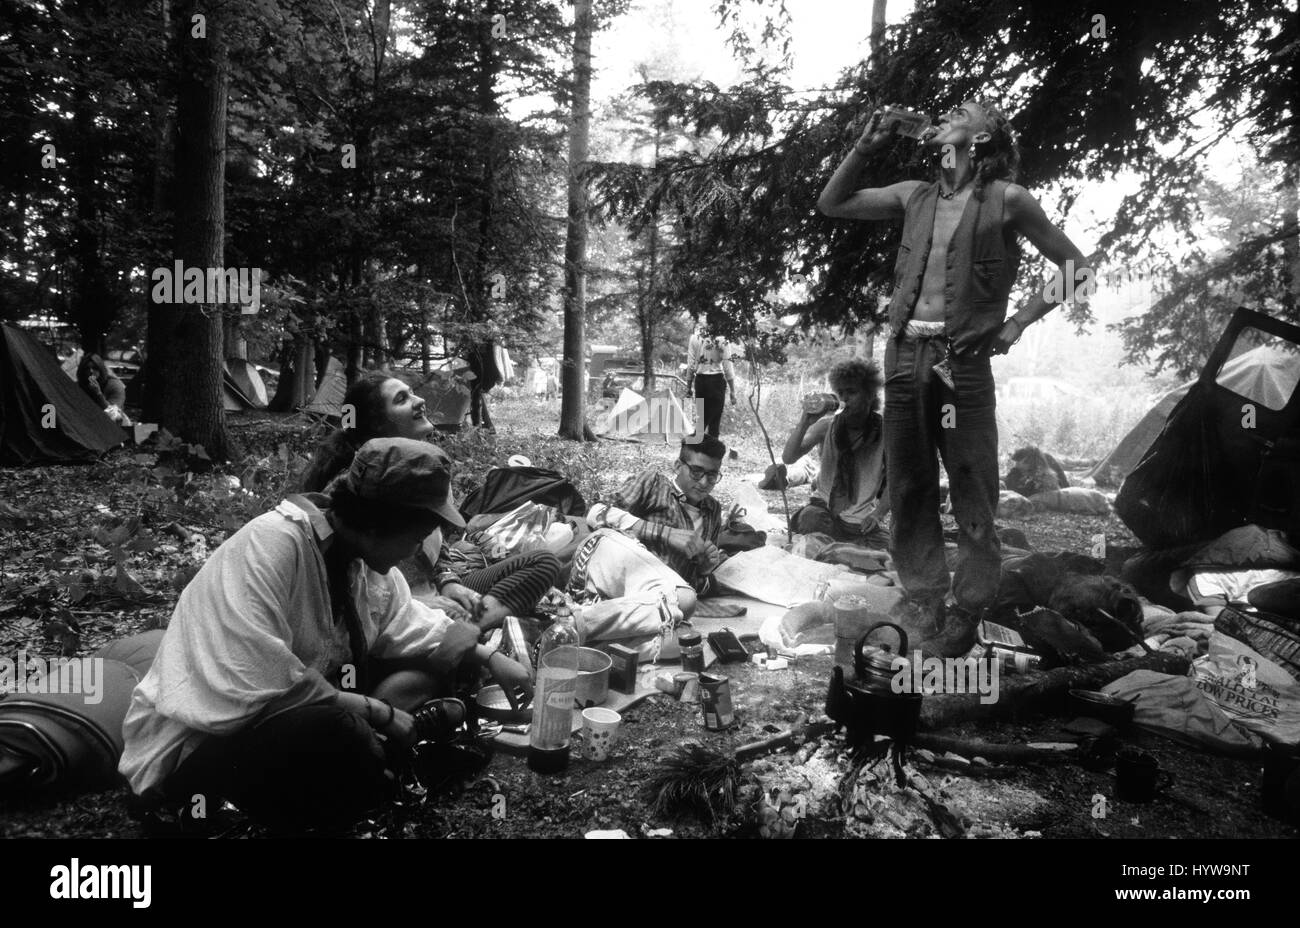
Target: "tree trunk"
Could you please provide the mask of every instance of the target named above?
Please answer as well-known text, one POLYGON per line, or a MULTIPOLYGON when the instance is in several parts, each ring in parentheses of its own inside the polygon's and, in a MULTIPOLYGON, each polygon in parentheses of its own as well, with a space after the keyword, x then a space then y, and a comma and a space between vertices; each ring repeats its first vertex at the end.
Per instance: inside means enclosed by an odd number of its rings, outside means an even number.
MULTIPOLYGON (((165 385, 161 375, 161 366, 168 345, 173 341, 171 331, 176 318, 171 306, 153 303, 148 286, 145 295, 147 326, 143 375, 142 416, 145 422, 158 422, 161 418, 165 385)), ((171 164, 172 118, 166 102, 160 97, 158 105, 151 115, 154 134, 154 170, 152 188, 152 221, 159 225, 169 206, 168 199, 167 166, 171 164)), ((172 38, 170 20, 170 0, 160 2, 161 52, 165 60, 172 60, 172 38)), ((154 267, 165 266, 166 255, 156 254, 154 267)))
POLYGON ((584 440, 586 399, 583 384, 585 360, 585 304, 587 227, 586 222, 587 200, 586 180, 583 176, 589 151, 591 63, 591 47, 593 27, 592 0, 575 0, 574 83, 573 107, 569 143, 567 232, 565 254, 564 319, 564 355, 562 375, 562 400, 559 436, 573 440, 584 440))
MULTIPOLYGON (((220 7, 209 7, 200 12, 191 0, 177 5, 179 65, 177 103, 175 254, 185 268, 219 268, 223 267, 224 195, 229 63, 220 7), (193 37, 191 16, 198 11, 206 16, 206 37, 193 37)), ((201 444, 214 461, 228 457, 222 394, 222 304, 205 303, 177 303, 164 308, 176 317, 161 367, 164 392, 160 425, 186 441, 201 444)))
MULTIPOLYGON (((1285 309, 1284 318, 1294 319, 1300 306, 1300 236, 1289 236, 1281 241, 1283 257, 1279 298, 1285 309)), ((1280 200, 1281 214, 1278 225, 1296 222, 1300 211, 1300 197, 1297 193, 1297 176, 1300 172, 1295 163, 1284 166, 1280 200)))
POLYGON ((102 159, 99 151, 98 134, 93 122, 92 104, 83 83, 75 93, 73 120, 77 140, 74 172, 76 196, 75 252, 77 269, 76 283, 72 301, 72 317, 78 329, 82 349, 88 353, 103 353, 104 337, 112 317, 111 298, 106 285, 102 257, 102 240, 98 231, 100 210, 97 180, 102 159))
MULTIPOLYGON (((659 311, 656 298, 657 294, 657 257, 659 237, 657 206, 652 210, 649 249, 649 266, 648 285, 645 289, 643 302, 641 306, 642 318, 642 354, 644 390, 648 395, 655 387, 655 374, 653 360, 656 316, 659 311)), ((662 132, 658 115, 656 113, 654 145, 652 168, 657 168, 661 152, 662 142, 662 132)))

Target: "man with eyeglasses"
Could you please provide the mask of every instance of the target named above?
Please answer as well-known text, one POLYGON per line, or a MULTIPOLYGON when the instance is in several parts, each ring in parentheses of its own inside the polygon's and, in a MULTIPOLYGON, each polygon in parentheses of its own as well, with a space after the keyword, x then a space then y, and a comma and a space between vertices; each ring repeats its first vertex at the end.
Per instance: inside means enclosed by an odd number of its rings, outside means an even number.
POLYGON ((726 557, 716 543, 722 528, 721 505, 710 494, 720 478, 726 447, 718 439, 705 435, 696 442, 682 442, 672 477, 650 468, 626 481, 609 503, 596 503, 588 512, 587 521, 595 531, 577 546, 566 587, 577 603, 573 615, 582 643, 617 642, 632 647, 646 660, 658 660, 662 643, 671 641, 672 629, 693 617, 698 597, 713 592, 713 572, 726 557))
POLYGON ((720 440, 706 434, 695 441, 683 440, 671 478, 655 469, 648 469, 626 481, 607 506, 598 503, 588 514, 588 523, 614 526, 632 535, 688 583, 698 596, 712 592, 712 573, 726 557, 717 546, 723 522, 721 504, 710 494, 720 479, 727 448, 720 440))

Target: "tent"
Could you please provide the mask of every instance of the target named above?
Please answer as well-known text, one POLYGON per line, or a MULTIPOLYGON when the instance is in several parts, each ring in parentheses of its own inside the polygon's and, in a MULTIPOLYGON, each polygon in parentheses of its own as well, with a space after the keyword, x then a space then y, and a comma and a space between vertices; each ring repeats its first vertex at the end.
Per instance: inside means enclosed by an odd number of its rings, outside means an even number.
POLYGON ((1115 512, 1135 536, 1150 548, 1161 549, 1207 540, 1246 523, 1300 534, 1300 380, 1300 327, 1241 307, 1234 314, 1198 378, 1169 415, 1163 428, 1123 483, 1114 503, 1115 512))
POLYGON ((226 362, 226 370, 225 375, 228 382, 232 382, 237 391, 251 406, 261 409, 267 406, 268 398, 265 385, 255 366, 245 359, 237 358, 229 358, 226 362))
MULTIPOLYGON (((1217 382, 1237 393, 1275 409, 1283 407, 1296 384, 1297 356, 1290 351, 1267 345, 1245 351, 1226 361, 1216 377, 1217 382)), ((1183 384, 1159 398, 1153 406, 1107 455, 1086 474, 1104 485, 1119 485, 1135 467, 1162 431, 1171 412, 1197 381, 1193 380, 1183 384)))
POLYGON ((51 462, 92 460, 124 440, 124 434, 63 371, 58 361, 44 346, 19 327, 3 324, 3 344, 0 348, 0 465, 21 465, 51 462))
POLYGON ((671 391, 662 390, 645 397, 625 387, 610 411, 598 422, 593 430, 596 435, 607 438, 624 440, 678 442, 692 433, 692 428, 687 421, 681 403, 671 391))
POLYGON ((331 356, 326 367, 325 373, 311 399, 302 409, 307 412, 334 417, 342 416, 341 406, 347 389, 347 383, 344 368, 339 360, 331 356))
POLYGON ((441 430, 455 431, 460 428, 469 412, 471 397, 471 391, 462 379, 451 372, 434 371, 427 380, 414 388, 414 392, 426 401, 426 415, 430 422, 441 430))

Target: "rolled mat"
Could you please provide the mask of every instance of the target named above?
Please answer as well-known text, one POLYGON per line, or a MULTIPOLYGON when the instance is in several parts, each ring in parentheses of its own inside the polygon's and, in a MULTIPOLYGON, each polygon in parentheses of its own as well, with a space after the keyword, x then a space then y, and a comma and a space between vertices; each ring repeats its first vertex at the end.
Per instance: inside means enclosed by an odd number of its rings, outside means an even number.
MULTIPOLYGON (((101 661, 94 673, 98 683, 93 693, 15 693, 0 698, 0 795, 21 791, 90 790, 111 786, 117 781, 117 765, 123 749, 122 725, 135 687, 150 666, 164 632, 157 630, 117 641, 81 660, 101 661)), ((90 683, 83 663, 81 683, 90 683)))

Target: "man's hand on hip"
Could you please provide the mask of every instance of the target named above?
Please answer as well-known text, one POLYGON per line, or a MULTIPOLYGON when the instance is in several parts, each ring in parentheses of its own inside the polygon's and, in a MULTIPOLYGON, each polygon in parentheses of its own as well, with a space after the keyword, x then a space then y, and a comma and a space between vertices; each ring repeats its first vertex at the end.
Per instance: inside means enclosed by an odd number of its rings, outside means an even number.
POLYGON ((1003 355, 1008 353, 1011 348, 1019 339, 1024 332, 1019 322, 1013 318, 1006 320, 999 332, 988 342, 988 354, 993 355, 1003 355))

